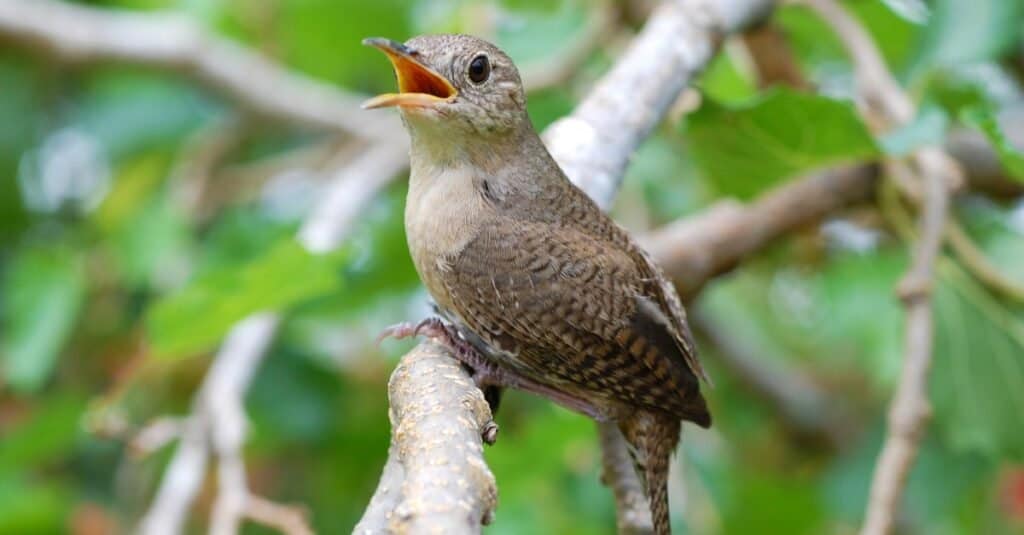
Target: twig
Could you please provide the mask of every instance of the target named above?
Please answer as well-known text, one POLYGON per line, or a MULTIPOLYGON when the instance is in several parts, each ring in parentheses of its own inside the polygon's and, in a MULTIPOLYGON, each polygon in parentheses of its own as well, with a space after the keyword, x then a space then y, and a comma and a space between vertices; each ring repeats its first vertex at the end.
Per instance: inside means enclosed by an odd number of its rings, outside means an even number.
MULTIPOLYGON (((140 525, 140 531, 147 535, 173 535, 179 533, 204 476, 211 445, 220 463, 218 469, 220 488, 211 520, 211 534, 235 534, 239 522, 246 514, 252 497, 248 490, 241 454, 246 425, 243 403, 244 395, 253 376, 274 337, 280 318, 275 312, 265 312, 245 319, 232 329, 214 360, 197 396, 177 450, 165 474, 164 479, 150 508, 140 525)), ((357 211, 408 163, 402 146, 389 143, 371 148, 337 172, 323 202, 332 212, 325 216, 326 209, 316 209, 299 231, 299 239, 309 248, 321 251, 336 247, 343 239, 357 211)))
POLYGON ((298 233, 298 239, 312 252, 323 252, 333 249, 340 244, 357 216, 365 206, 366 202, 386 185, 408 165, 406 144, 393 140, 387 143, 381 143, 371 147, 337 171, 331 181, 350 185, 346 188, 331 188, 309 215, 298 233))
POLYGON ((946 225, 945 234, 946 241, 965 267, 981 282, 995 292, 1019 303, 1024 303, 1024 284, 1003 273, 989 261, 984 252, 974 243, 952 215, 946 225))
POLYGON ((366 122, 358 107, 363 98, 345 92, 331 85, 289 71, 260 55, 230 40, 217 36, 184 17, 171 14, 153 14, 94 8, 51 0, 5 0, 0 3, 0 38, 39 51, 49 52, 58 59, 71 62, 116 61, 174 70, 184 73, 218 90, 253 113, 310 127, 341 131, 361 137, 387 141, 401 137, 400 125, 395 119, 366 122))
POLYGON ((180 437, 185 427, 180 419, 171 417, 160 417, 150 423, 134 434, 129 443, 129 448, 133 455, 142 457, 160 449, 180 437))
MULTIPOLYGON (((904 364, 897 389, 890 406, 887 437, 876 464, 862 533, 866 535, 878 535, 890 533, 895 525, 898 506, 931 412, 927 389, 927 378, 931 363, 933 338, 931 287, 935 260, 941 248, 948 201, 946 166, 941 159, 920 171, 925 181, 924 208, 918 224, 920 235, 916 243, 912 266, 899 285, 899 292, 907 310, 904 364)), ((925 156, 924 162, 933 161, 925 156)))
POLYGON ((811 85, 801 71, 791 51, 785 34, 775 25, 767 21, 742 34, 741 38, 744 46, 753 61, 757 74, 758 87, 764 88, 780 84, 801 89, 809 89, 811 85))
POLYGON ((313 530, 309 527, 305 511, 298 507, 281 505, 256 496, 249 496, 246 502, 245 513, 246 517, 260 524, 275 528, 287 535, 313 535, 313 530))
POLYGON ((633 463, 626 444, 617 428, 613 425, 598 425, 599 440, 602 450, 602 482, 612 490, 616 505, 618 534, 623 535, 647 535, 653 533, 653 523, 645 493, 640 481, 635 474, 633 463))
MULTIPOLYGON (((899 383, 889 409, 888 434, 875 467, 862 535, 880 535, 890 533, 895 525, 898 508, 930 414, 927 387, 927 379, 932 358, 933 326, 931 293, 935 260, 940 253, 947 215, 950 189, 962 183, 962 176, 954 161, 940 149, 925 146, 912 156, 914 168, 903 162, 889 162, 897 175, 912 176, 921 187, 921 211, 911 267, 899 285, 898 291, 906 309, 905 357, 899 383)), ((913 102, 894 80, 874 42, 860 24, 833 0, 805 0, 833 28, 854 62, 864 115, 877 132, 911 122, 915 112, 913 102)))
POLYGON ((764 248, 766 244, 799 228, 816 222, 844 207, 869 200, 878 176, 878 169, 873 164, 836 169, 816 174, 804 179, 787 182, 745 206, 734 201, 723 201, 695 216, 674 222, 643 237, 642 243, 673 280, 683 298, 694 296, 709 279, 731 269, 748 256, 764 248))

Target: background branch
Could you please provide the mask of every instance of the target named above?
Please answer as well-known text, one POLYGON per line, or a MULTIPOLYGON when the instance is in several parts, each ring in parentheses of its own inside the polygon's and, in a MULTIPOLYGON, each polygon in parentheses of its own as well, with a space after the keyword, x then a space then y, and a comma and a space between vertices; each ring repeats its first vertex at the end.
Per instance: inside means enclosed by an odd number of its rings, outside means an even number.
MULTIPOLYGON (((921 212, 911 266, 899 285, 898 292, 906 309, 905 355, 899 382, 889 408, 888 433, 875 466, 862 533, 866 535, 880 535, 892 532, 908 476, 918 451, 931 412, 927 384, 932 357, 933 333, 932 289, 935 262, 940 253, 946 224, 950 189, 963 184, 962 174, 955 162, 939 148, 926 147, 914 152, 909 162, 889 161, 890 175, 909 177, 913 187, 921 189, 921 212)), ((899 86, 887 68, 884 59, 865 29, 842 7, 832 0, 808 0, 809 5, 833 28, 855 65, 862 112, 877 133, 909 123, 916 113, 911 99, 899 86)))
POLYGON ((219 91, 251 113, 314 128, 343 131, 352 135, 398 143, 405 139, 396 117, 382 117, 374 121, 366 121, 359 106, 363 97, 348 93, 334 86, 290 71, 237 43, 209 32, 186 17, 169 14, 153 14, 92 8, 53 0, 4 0, 0 5, 0 38, 36 51, 49 53, 56 59, 70 62, 117 61, 177 71, 190 76, 219 91))
MULTIPOLYGON (((244 517, 259 519, 281 508, 264 507, 266 500, 254 502, 248 491, 241 455, 245 434, 244 394, 273 339, 280 322, 279 314, 264 312, 245 319, 233 327, 216 356, 195 400, 192 414, 154 500, 140 525, 140 531, 148 535, 173 535, 181 532, 183 522, 204 478, 211 445, 220 463, 218 468, 220 488, 211 520, 211 533, 219 535, 237 532, 238 523, 244 517), (258 505, 253 515, 253 503, 258 505)), ((370 148, 334 174, 331 186, 298 232, 299 240, 312 252, 328 251, 340 244, 359 210, 408 164, 404 147, 393 144, 381 144, 370 148)), ((294 515, 280 521, 294 525, 294 515)))
POLYGON ((878 168, 872 164, 825 171, 801 180, 790 181, 765 194, 747 206, 734 201, 723 201, 690 218, 683 219, 654 231, 643 238, 642 243, 673 280, 682 296, 693 297, 710 278, 731 269, 748 256, 760 250, 768 243, 800 227, 814 223, 844 207, 870 199, 878 176, 878 168))

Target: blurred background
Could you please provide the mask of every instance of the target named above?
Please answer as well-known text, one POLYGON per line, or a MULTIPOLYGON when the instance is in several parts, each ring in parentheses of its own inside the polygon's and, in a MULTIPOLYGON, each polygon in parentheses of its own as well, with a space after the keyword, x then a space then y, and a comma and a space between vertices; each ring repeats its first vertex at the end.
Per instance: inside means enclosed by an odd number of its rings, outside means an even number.
MULTIPOLYGON (((131 532, 151 505, 215 354, 233 349, 223 342, 233 324, 252 313, 273 309, 276 332, 243 397, 248 430, 242 451, 251 492, 278 502, 302 506, 318 533, 348 533, 366 507, 386 456, 389 437, 386 385, 390 370, 412 342, 373 342, 386 324, 422 318, 430 311, 406 250, 402 219, 405 189, 404 136, 392 111, 359 112, 359 97, 394 89, 393 71, 383 55, 359 44, 367 35, 404 39, 426 32, 468 32, 494 40, 516 60, 529 86, 529 112, 538 129, 567 114, 627 45, 652 7, 645 1, 435 0, 108 0, 76 3, 0 0, 0 534, 131 532), (207 31, 197 64, 182 64, 140 44, 173 46, 175 32, 207 31), (101 35, 137 54, 86 50, 73 42, 117 9, 143 17, 118 19, 101 35), (253 52, 273 63, 239 64, 242 90, 218 79, 216 60, 253 57, 253 52), (326 85, 265 85, 266 70, 275 64, 326 85), (339 196, 333 213, 303 222, 333 190, 339 196)), ((956 254, 940 259, 936 309, 937 343, 931 381, 934 415, 910 481, 899 528, 906 533, 1024 533, 1024 303, 1024 180, 1024 5, 1018 0, 857 0, 844 3, 875 39, 892 71, 921 108, 913 124, 877 139, 870 136, 851 103, 855 88, 851 63, 829 27, 803 6, 785 4, 756 32, 732 39, 633 159, 613 213, 624 226, 640 234, 731 197, 745 202, 810 171, 906 153, 924 143, 960 147, 971 187, 955 199, 953 211, 968 240, 1010 282, 1004 287, 986 283, 956 254)), ((859 525, 903 353, 903 311, 893 289, 909 262, 898 219, 870 202, 795 233, 708 285, 693 304, 701 349, 716 386, 707 393, 717 425, 709 431, 686 429, 672 485, 674 524, 681 533, 853 533, 859 525)), ((542 400, 511 392, 498 414, 502 438, 485 453, 499 483, 500 505, 488 533, 613 533, 615 524, 611 493, 599 483, 600 454, 592 422, 542 400)), ((186 531, 205 533, 218 484, 214 471, 202 475, 186 531)), ((245 533, 272 532, 249 522, 245 533)))

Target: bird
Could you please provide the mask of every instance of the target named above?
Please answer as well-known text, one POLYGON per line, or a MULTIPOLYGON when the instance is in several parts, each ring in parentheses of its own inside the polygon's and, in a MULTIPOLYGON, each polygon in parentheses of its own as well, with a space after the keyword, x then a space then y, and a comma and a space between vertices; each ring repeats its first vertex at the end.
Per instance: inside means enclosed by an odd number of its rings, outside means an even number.
POLYGON ((440 317, 393 326, 383 334, 393 336, 427 335, 451 347, 455 356, 470 369, 479 387, 515 388, 540 395, 601 422, 614 422, 622 433, 650 503, 653 525, 658 535, 671 533, 667 488, 669 460, 679 442, 683 420, 708 428, 712 419, 699 386, 707 381, 681 300, 670 282, 636 241, 569 180, 544 145, 528 117, 525 92, 517 68, 508 55, 484 39, 462 34, 422 35, 402 43, 383 38, 367 38, 363 42, 384 52, 393 65, 399 92, 380 94, 363 103, 366 109, 397 107, 410 138, 410 174, 404 221, 410 255, 440 317))

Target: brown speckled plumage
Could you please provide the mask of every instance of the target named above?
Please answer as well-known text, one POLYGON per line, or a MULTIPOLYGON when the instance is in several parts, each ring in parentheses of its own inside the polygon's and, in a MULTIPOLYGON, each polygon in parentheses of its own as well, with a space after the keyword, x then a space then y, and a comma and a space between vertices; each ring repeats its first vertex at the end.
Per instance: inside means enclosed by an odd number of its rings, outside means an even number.
POLYGON ((417 60, 448 79, 458 91, 457 97, 435 106, 402 108, 403 116, 412 139, 410 188, 405 217, 409 246, 417 269, 442 314, 481 355, 467 364, 489 370, 484 382, 534 391, 598 419, 616 421, 633 450, 634 459, 648 490, 657 534, 668 533, 667 479, 669 458, 678 441, 681 419, 707 427, 711 420, 697 381, 703 374, 679 298, 659 270, 627 234, 566 178, 538 138, 526 114, 522 86, 512 61, 493 45, 469 36, 423 36, 405 45, 417 60), (470 61, 481 54, 487 57, 493 69, 487 82, 476 84, 464 74, 470 61))

